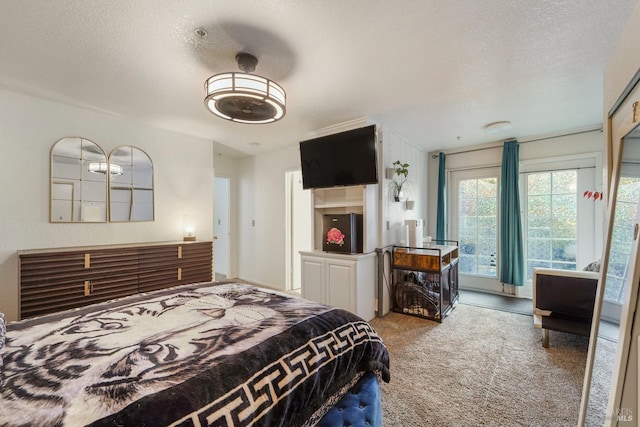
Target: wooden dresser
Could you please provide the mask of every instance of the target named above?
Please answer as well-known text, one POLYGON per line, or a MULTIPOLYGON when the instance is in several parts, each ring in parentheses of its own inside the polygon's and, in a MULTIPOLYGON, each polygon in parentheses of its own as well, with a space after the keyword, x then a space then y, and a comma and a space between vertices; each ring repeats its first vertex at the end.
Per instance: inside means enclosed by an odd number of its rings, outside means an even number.
POLYGON ((162 242, 116 245, 89 246, 66 248, 27 250, 18 251, 19 269, 20 311, 19 315, 21 319, 78 307, 138 293, 161 289, 182 284, 212 281, 213 250, 211 240, 201 242, 162 242))

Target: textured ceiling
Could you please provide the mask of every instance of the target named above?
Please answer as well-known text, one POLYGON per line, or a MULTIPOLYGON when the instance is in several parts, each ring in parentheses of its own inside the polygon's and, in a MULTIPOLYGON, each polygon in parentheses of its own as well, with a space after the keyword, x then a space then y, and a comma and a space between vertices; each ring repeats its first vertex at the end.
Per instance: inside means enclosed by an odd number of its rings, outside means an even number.
POLYGON ((602 78, 605 65, 636 0, 353 0, 345 1, 331 0, 244 0, 2 0, 0 7, 0 88, 99 110, 214 141, 224 154, 253 154, 290 146, 319 129, 367 116, 385 124, 403 139, 428 151, 515 137, 521 138, 589 127, 602 122, 602 78), (266 125, 249 125, 227 122, 212 115, 204 108, 204 81, 215 73, 238 70, 234 57, 239 50, 253 53, 259 60, 255 73, 278 81, 287 92, 287 116, 279 122, 266 125), (489 122, 510 120, 514 128, 503 134, 486 134, 482 128, 489 122), (208 30, 206 39, 197 38, 193 31, 199 27, 208 30))

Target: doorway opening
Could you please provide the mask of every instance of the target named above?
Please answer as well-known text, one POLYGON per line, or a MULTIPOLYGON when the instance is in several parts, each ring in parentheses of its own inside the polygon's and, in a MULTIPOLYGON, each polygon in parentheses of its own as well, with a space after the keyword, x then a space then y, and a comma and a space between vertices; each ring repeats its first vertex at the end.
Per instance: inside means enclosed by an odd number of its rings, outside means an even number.
POLYGON ((230 183, 230 179, 226 177, 215 177, 214 216, 215 229, 214 246, 214 280, 224 280, 230 276, 230 183))
POLYGON ((302 183, 302 176, 300 170, 286 172, 285 177, 286 212, 286 290, 290 292, 301 293, 301 261, 299 251, 312 250, 312 215, 311 204, 312 190, 303 190, 302 183))

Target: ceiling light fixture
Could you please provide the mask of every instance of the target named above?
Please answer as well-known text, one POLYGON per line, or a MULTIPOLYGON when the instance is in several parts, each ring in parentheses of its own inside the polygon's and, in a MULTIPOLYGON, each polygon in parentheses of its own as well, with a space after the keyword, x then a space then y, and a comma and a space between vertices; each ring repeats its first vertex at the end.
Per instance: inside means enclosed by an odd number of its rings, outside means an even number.
POLYGON ((254 71, 258 61, 255 56, 242 52, 235 55, 238 66, 244 73, 234 72, 228 72, 215 75, 206 80, 205 85, 206 96, 204 102, 206 107, 214 114, 224 119, 240 123, 261 124, 274 122, 283 118, 286 112, 286 95, 281 86, 266 78, 248 73, 254 71))
POLYGON ((508 130, 512 128, 512 125, 510 121, 496 121, 498 122, 489 123, 482 128, 486 131, 485 132, 493 134, 508 130))
POLYGON ((89 165, 89 172, 94 173, 106 174, 108 169, 111 175, 123 175, 123 168, 119 165, 103 162, 90 162, 89 165))

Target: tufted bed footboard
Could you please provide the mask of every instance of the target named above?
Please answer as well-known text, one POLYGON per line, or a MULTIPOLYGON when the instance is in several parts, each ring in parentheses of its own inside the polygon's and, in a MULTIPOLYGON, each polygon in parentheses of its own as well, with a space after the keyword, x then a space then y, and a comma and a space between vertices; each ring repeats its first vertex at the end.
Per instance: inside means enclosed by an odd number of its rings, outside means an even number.
POLYGON ((355 385, 330 411, 326 413, 322 419, 317 425, 319 427, 340 427, 344 426, 357 427, 367 427, 371 426, 378 427, 382 427, 382 416, 380 394, 380 385, 378 379, 374 373, 370 372, 364 375, 355 385))

